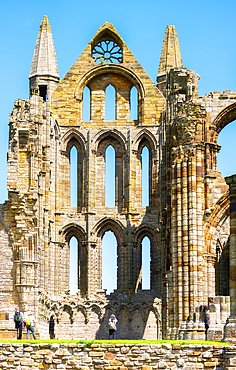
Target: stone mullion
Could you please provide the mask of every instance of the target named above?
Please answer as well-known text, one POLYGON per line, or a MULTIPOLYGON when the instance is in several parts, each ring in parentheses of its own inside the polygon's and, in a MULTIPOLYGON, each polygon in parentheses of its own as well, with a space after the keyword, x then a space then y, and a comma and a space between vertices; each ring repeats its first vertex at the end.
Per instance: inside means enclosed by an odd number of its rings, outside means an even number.
POLYGON ((137 209, 142 206, 142 178, 141 161, 141 154, 142 153, 138 152, 136 154, 136 172, 135 170, 136 178, 135 184, 136 192, 135 190, 136 200, 135 198, 136 207, 137 209))
POLYGON ((121 247, 118 243, 117 248, 117 253, 118 257, 117 262, 118 267, 117 272, 117 289, 122 290, 127 290, 127 286, 129 290, 130 286, 131 288, 129 274, 130 272, 129 267, 130 269, 129 262, 130 262, 129 255, 129 245, 127 244, 122 244, 121 247))
POLYGON ((54 295, 58 295, 58 290, 59 292, 58 285, 58 258, 59 260, 58 255, 58 244, 55 244, 54 253, 55 268, 54 269, 54 295))
POLYGON ((207 256, 207 273, 208 291, 208 297, 211 296, 209 297, 215 296, 215 281, 214 283, 215 275, 215 257, 209 254, 207 256))
MULTIPOLYGON (((54 185, 54 207, 55 211, 60 208, 59 207, 60 203, 59 190, 59 186, 62 176, 62 175, 59 170, 59 162, 58 158, 64 158, 64 155, 59 156, 59 147, 57 139, 55 141, 55 162, 53 183, 54 185)), ((54 251, 54 259, 55 263, 53 281, 54 279, 54 293, 56 296, 59 292, 59 281, 58 265, 59 267, 58 260, 59 260, 58 251, 59 247, 58 244, 55 244, 54 251)), ((54 215, 54 226, 52 236, 52 240, 56 242, 58 242, 60 225, 59 226, 60 216, 55 214, 54 215)))
POLYGON ((207 273, 207 260, 205 251, 204 250, 203 259, 203 282, 205 285, 203 292, 203 304, 206 305, 207 305, 208 301, 208 283, 207 278, 208 280, 207 273))
MULTIPOLYGON (((96 207, 96 154, 95 150, 92 150, 91 155, 91 161, 90 165, 91 171, 91 180, 92 184, 91 189, 91 206, 92 208, 96 207)), ((83 189, 83 206, 85 206, 87 201, 85 198, 87 197, 87 195, 85 189, 83 189)), ((84 158, 84 172, 86 168, 86 158, 84 158)), ((83 181, 83 188, 84 186, 84 179, 83 181)))
POLYGON ((49 291, 50 279, 50 274, 49 267, 50 269, 49 262, 49 253, 48 234, 48 211, 46 210, 44 210, 44 260, 45 270, 44 274, 45 282, 45 287, 46 291, 49 291))
MULTIPOLYGON (((55 164, 54 183, 54 194, 55 198, 54 199, 55 211, 61 208, 59 208, 61 204, 60 203, 59 189, 60 182, 62 177, 62 173, 60 172, 59 161, 58 159, 63 160, 61 159, 65 157, 63 155, 59 156, 59 147, 56 139, 55 144, 55 164)), ((57 230, 55 230, 55 239, 57 234, 58 236, 57 230)))
POLYGON ((195 153, 189 158, 189 174, 188 178, 189 186, 189 248, 190 282, 190 312, 194 312, 196 307, 198 294, 197 281, 197 241, 196 218, 196 162, 195 153))
MULTIPOLYGON (((87 212, 91 212, 92 200, 92 193, 93 185, 91 173, 91 168, 93 156, 90 143, 90 131, 88 131, 87 136, 87 163, 86 168, 87 170, 85 174, 85 180, 83 185, 86 190, 87 187, 87 192, 85 189, 85 193, 87 194, 87 212)), ((82 154, 80 153, 78 153, 78 156, 82 154)))
POLYGON ((183 269, 182 246, 182 182, 181 175, 182 177, 181 170, 181 160, 177 160, 177 172, 176 195, 176 218, 177 240, 177 255, 178 281, 177 285, 178 289, 178 317, 177 328, 183 319, 183 288, 182 284, 183 280, 183 269))
MULTIPOLYGON (((149 199, 149 205, 153 207, 157 207, 158 203, 158 198, 157 200, 158 194, 157 187, 159 186, 158 182, 158 178, 159 164, 158 152, 157 150, 153 150, 152 153, 152 159, 151 157, 152 163, 151 167, 152 171, 152 175, 150 172, 149 179, 151 175, 152 186, 152 190, 151 199, 149 199)), ((149 162, 150 164, 150 159, 149 162)))
POLYGON ((54 252, 55 254, 55 264, 54 281, 54 294, 56 295, 60 294, 60 260, 60 250, 61 248, 58 243, 57 245, 56 243, 54 252))
POLYGON ((188 188, 187 159, 183 159, 182 164, 182 232, 183 254, 183 320, 186 321, 189 315, 189 263, 188 240, 188 188))
POLYGON ((172 296, 170 299, 170 327, 176 327, 178 324, 178 306, 177 302, 178 298, 178 261, 177 238, 177 211, 176 207, 177 197, 177 190, 176 167, 176 163, 174 163, 172 167, 172 185, 171 190, 172 188, 171 199, 171 222, 172 256, 172 261, 173 281, 172 296))
POLYGON ((205 165, 206 175, 204 180, 205 186, 205 210, 209 210, 210 208, 210 202, 209 185, 209 179, 208 174, 210 167, 210 148, 209 144, 206 144, 205 153, 205 165))
POLYGON ((100 122, 104 120, 105 120, 105 91, 97 90, 90 90, 90 102, 91 112, 90 121, 96 122, 100 122))
POLYGON ((80 242, 78 243, 79 247, 79 256, 78 263, 79 267, 78 276, 78 288, 80 291, 82 295, 85 295, 87 293, 88 279, 88 267, 87 269, 88 261, 88 253, 87 242, 80 242))
POLYGON ((44 242, 42 239, 43 232, 42 223, 42 199, 43 201, 42 195, 39 195, 38 201, 39 227, 39 236, 38 241, 39 239, 40 253, 40 284, 39 284, 41 288, 44 288, 44 242))
POLYGON ((49 274, 49 280, 50 282, 49 287, 49 291, 50 295, 52 295, 54 291, 54 283, 55 285, 54 278, 54 268, 55 264, 54 255, 54 244, 49 241, 49 269, 50 273, 49 274))
POLYGON ((124 288, 127 289, 127 283, 128 281, 128 289, 134 290, 133 277, 133 270, 132 266, 133 262, 133 255, 134 243, 127 243, 127 248, 126 246, 127 252, 127 258, 124 262, 123 260, 124 269, 127 275, 127 282, 124 279, 123 282, 124 288))
POLYGON ((61 248, 60 249, 60 267, 59 276, 60 288, 60 292, 63 292, 69 290, 69 262, 70 264, 69 255, 69 244, 66 244, 65 247, 61 248), (64 280, 63 277, 63 276, 65 276, 64 280))
POLYGON ((119 155, 120 156, 116 156, 116 160, 115 187, 115 204, 118 208, 118 210, 122 210, 123 208, 123 156, 119 155))
MULTIPOLYGON (((133 194, 135 194, 135 190, 134 192, 132 188, 133 187, 135 183, 135 179, 132 178, 132 174, 134 174, 134 165, 135 161, 133 160, 132 151, 132 146, 131 133, 129 129, 127 137, 128 147, 126 159, 126 164, 124 167, 124 186, 123 190, 124 196, 124 208, 129 212, 134 208, 135 204, 135 198, 133 194)), ((135 155, 134 158, 135 160, 135 155)))
POLYGON ((96 191, 96 197, 95 201, 96 203, 96 207, 104 207, 105 205, 105 156, 104 158, 105 152, 104 155, 99 155, 96 159, 96 169, 97 167, 95 183, 96 191))
POLYGON ((197 200, 197 204, 196 208, 197 214, 196 220, 197 226, 197 264, 198 272, 197 270, 198 276, 198 301, 203 305, 203 292, 204 288, 203 283, 203 245, 204 247, 203 240, 203 204, 204 200, 203 187, 203 178, 202 174, 203 170, 202 165, 203 161, 202 160, 202 152, 201 147, 198 147, 196 153, 196 182, 197 200))
MULTIPOLYGON (((93 290, 94 282, 93 283, 94 275, 93 277, 94 267, 94 253, 93 249, 92 251, 90 246, 86 241, 85 246, 87 248, 88 258, 88 262, 87 269, 88 267, 87 274, 87 291, 89 295, 93 290)), ((101 272, 101 264, 99 264, 99 271, 97 271, 97 274, 100 270, 101 272)))
POLYGON ((95 283, 92 288, 92 291, 94 291, 98 290, 102 288, 101 282, 102 270, 102 239, 99 248, 95 245, 91 245, 90 248, 91 249, 92 249, 94 253, 94 266, 92 266, 92 267, 96 273, 94 279, 94 283, 95 283))
POLYGON ((133 256, 132 260, 133 264, 132 266, 133 270, 133 283, 134 291, 137 292, 140 281, 141 267, 142 267, 141 262, 141 245, 139 242, 138 245, 134 245, 133 252, 133 256))

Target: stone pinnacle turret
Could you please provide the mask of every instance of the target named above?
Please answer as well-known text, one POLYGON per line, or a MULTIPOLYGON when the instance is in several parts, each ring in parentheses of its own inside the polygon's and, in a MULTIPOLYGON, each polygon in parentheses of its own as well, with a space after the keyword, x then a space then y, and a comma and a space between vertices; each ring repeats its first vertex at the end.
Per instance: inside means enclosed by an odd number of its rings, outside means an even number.
POLYGON ((158 74, 165 72, 170 69, 173 68, 179 67, 183 67, 181 54, 179 44, 177 33, 174 25, 168 25, 166 29, 163 43, 160 61, 158 74))
POLYGON ((56 56, 54 44, 50 24, 46 15, 45 15, 41 23, 35 47, 31 68, 29 77, 30 83, 30 90, 38 89, 40 94, 45 100, 50 98, 52 93, 56 87, 59 80, 59 75, 56 56))

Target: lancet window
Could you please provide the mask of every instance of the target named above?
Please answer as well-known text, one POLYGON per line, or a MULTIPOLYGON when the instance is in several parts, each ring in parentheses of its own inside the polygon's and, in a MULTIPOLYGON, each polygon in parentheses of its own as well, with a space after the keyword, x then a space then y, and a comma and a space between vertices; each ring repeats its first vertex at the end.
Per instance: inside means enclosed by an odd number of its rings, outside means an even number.
POLYGON ((115 236, 113 232, 111 231, 106 231, 102 239, 102 289, 106 289, 106 293, 109 294, 116 289, 117 289, 117 241, 115 236))
POLYGON ((78 155, 77 148, 74 146, 73 146, 70 151, 70 206, 72 206, 77 207, 78 203, 78 176, 77 178, 78 170, 78 155))
POLYGON ((105 91, 105 119, 110 121, 116 119, 116 92, 114 87, 110 84, 111 85, 108 85, 105 91))
POLYGON ((115 205, 115 165, 116 159, 115 152, 114 148, 110 145, 106 148, 105 155, 105 206, 112 207, 116 206, 115 205))
POLYGON ((83 93, 83 121, 85 122, 89 122, 90 120, 90 90, 88 86, 85 86, 83 93))
POLYGON ((76 294, 78 289, 79 273, 78 256, 79 252, 78 243, 77 239, 74 236, 70 239, 69 244, 69 283, 70 295, 74 295, 76 294))
POLYGON ((142 178, 142 206, 149 206, 149 151, 147 147, 148 146, 144 146, 142 150, 141 157, 142 178))

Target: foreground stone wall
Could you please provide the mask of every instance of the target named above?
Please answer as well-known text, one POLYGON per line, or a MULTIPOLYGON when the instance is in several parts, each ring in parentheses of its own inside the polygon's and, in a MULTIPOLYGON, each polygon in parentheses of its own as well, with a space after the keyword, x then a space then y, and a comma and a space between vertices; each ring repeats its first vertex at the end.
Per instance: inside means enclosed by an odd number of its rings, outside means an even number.
POLYGON ((236 346, 210 345, 191 344, 187 345, 174 344, 173 346, 167 343, 159 344, 113 344, 108 342, 101 344, 91 344, 93 345, 70 343, 42 343, 38 344, 22 343, 0 343, 0 369, 15 369, 19 370, 38 369, 74 369, 87 370, 91 369, 118 370, 128 370, 139 369, 143 370, 162 369, 171 369, 184 368, 185 370, 198 369, 236 369, 236 346))

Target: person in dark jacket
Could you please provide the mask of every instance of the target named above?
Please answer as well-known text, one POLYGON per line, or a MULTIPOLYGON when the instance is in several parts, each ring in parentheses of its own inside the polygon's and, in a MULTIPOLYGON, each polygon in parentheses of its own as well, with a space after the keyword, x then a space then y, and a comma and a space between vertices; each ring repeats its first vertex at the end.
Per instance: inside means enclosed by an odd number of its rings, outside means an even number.
POLYGON ((17 331, 17 339, 21 340, 22 338, 23 319, 23 315, 18 308, 15 308, 15 313, 13 315, 13 320, 15 323, 15 327, 17 331))
POLYGON ((54 321, 53 316, 51 316, 49 322, 49 331, 50 339, 54 339, 55 338, 54 329, 55 325, 54 321))

